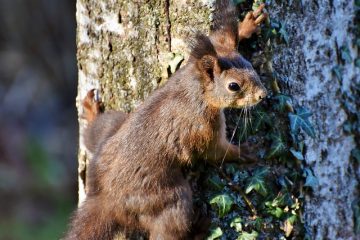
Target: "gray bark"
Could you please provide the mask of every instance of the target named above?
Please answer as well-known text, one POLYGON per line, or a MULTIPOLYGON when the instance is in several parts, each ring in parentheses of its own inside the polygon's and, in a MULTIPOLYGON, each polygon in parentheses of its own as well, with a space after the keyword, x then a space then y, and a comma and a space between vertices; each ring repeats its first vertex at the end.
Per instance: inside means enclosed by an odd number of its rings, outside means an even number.
POLYGON ((306 224, 310 226, 315 239, 356 239, 354 232, 353 213, 350 205, 359 195, 359 170, 354 167, 350 160, 350 151, 357 146, 352 135, 344 134, 343 125, 347 118, 347 114, 341 102, 343 93, 353 94, 350 89, 350 85, 360 81, 358 68, 351 64, 345 64, 341 82, 332 72, 333 67, 340 65, 337 49, 345 45, 349 46, 352 58, 355 59, 357 49, 354 48, 352 42, 355 37, 350 31, 353 24, 354 12, 354 3, 350 1, 335 0, 331 1, 322 0, 318 1, 306 1, 283 1, 273 4, 270 9, 272 18, 278 19, 286 24, 290 39, 289 46, 277 45, 274 50, 274 65, 276 72, 280 74, 283 88, 294 97, 295 102, 310 109, 314 113, 312 120, 317 132, 317 137, 314 139, 306 138, 306 163, 312 167, 319 183, 312 196, 306 198, 305 213, 306 224))
MULTIPOLYGON (((320 183, 312 196, 306 198, 305 219, 311 230, 315 239, 355 239, 353 217, 350 203, 359 195, 358 188, 359 171, 350 162, 350 152, 356 145, 353 136, 344 133, 342 127, 347 118, 347 114, 341 102, 342 92, 351 93, 350 88, 351 82, 359 81, 359 68, 355 68, 354 64, 348 64, 344 66, 342 82, 332 75, 332 68, 338 64, 336 47, 348 44, 352 57, 356 57, 356 52, 351 43, 353 36, 348 30, 352 23, 352 1, 328 1, 275 1, 269 8, 272 18, 278 19, 286 24, 290 40, 288 45, 274 45, 274 68, 280 76, 282 90, 292 95, 295 103, 309 108, 314 114, 312 119, 317 131, 317 138, 306 140, 306 163, 312 167, 320 183)), ((79 79, 77 105, 80 117, 82 112, 81 101, 89 90, 94 88, 99 89, 99 94, 107 109, 131 111, 152 91, 168 77, 168 69, 173 54, 180 53, 187 56, 187 50, 185 41, 194 29, 207 32, 210 24, 211 1, 135 1, 113 0, 77 0, 77 53, 79 72, 79 79)), ((87 156, 80 135, 79 166, 79 203, 85 198, 87 156)), ((79 118, 81 134, 85 124, 79 118)))

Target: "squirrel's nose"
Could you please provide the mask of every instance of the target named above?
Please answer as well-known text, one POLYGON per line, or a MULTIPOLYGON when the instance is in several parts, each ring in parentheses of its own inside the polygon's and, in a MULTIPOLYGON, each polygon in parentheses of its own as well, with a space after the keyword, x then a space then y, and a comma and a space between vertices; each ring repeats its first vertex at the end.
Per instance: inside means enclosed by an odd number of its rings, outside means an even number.
POLYGON ((264 99, 265 98, 267 94, 266 90, 260 89, 262 90, 258 90, 256 94, 256 97, 255 98, 259 101, 264 99))

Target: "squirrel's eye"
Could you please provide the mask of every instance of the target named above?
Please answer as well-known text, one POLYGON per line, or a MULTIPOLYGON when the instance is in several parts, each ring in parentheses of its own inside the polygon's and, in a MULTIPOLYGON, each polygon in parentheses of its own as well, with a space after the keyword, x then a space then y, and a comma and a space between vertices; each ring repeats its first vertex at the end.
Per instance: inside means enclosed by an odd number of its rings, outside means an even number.
POLYGON ((228 89, 235 92, 236 92, 240 90, 240 86, 236 83, 235 82, 231 82, 230 84, 229 82, 228 89))

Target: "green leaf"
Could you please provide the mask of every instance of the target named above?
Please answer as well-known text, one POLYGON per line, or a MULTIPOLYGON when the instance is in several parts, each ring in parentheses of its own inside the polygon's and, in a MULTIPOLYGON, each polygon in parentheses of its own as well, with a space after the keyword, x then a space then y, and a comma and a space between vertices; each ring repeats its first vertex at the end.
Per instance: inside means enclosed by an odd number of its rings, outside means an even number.
POLYGON ((360 58, 357 58, 355 61, 355 66, 359 68, 360 68, 360 58))
POLYGON ((282 39, 287 45, 289 42, 289 36, 286 30, 286 28, 285 23, 284 25, 282 22, 281 27, 279 31, 279 33, 282 39))
POLYGON ((269 213, 277 218, 280 218, 282 216, 283 212, 283 210, 281 208, 277 207, 269 209, 268 210, 269 213))
POLYGON ((170 60, 169 65, 171 73, 175 73, 176 70, 180 67, 181 63, 184 59, 184 56, 181 54, 174 54, 172 59, 170 60))
POLYGON ((233 204, 233 200, 232 199, 229 195, 225 194, 221 194, 216 196, 210 200, 210 204, 215 207, 220 218, 224 216, 230 211, 233 204))
POLYGON ((271 203, 271 206, 276 207, 282 207, 289 206, 293 205, 294 202, 293 201, 291 198, 290 194, 286 191, 285 192, 281 191, 281 193, 280 191, 276 197, 275 197, 271 203))
POLYGON ((223 189, 225 185, 221 180, 219 176, 216 174, 211 175, 207 180, 207 183, 212 189, 219 190, 223 189))
POLYGON ((293 224, 297 221, 297 215, 292 215, 285 220, 289 221, 292 225, 293 224))
POLYGON ((292 231, 294 226, 293 225, 292 219, 289 218, 285 220, 283 229, 285 233, 285 236, 288 237, 289 237, 292 231))
POLYGON ((247 0, 233 0, 234 5, 241 4, 239 3, 243 3, 247 0))
POLYGON ((253 122, 252 127, 253 128, 255 132, 257 132, 266 124, 270 124, 271 122, 269 114, 263 111, 259 110, 253 112, 255 113, 253 114, 254 118, 253 122))
POLYGON ((352 202, 352 207, 354 222, 354 229, 356 234, 360 234, 360 198, 356 199, 352 202))
POLYGON ((335 75, 340 82, 342 79, 343 72, 343 68, 338 65, 336 65, 336 66, 332 68, 333 75, 334 73, 335 75))
POLYGON ((261 231, 263 230, 264 220, 264 219, 260 217, 256 217, 254 221, 253 220, 253 224, 256 230, 261 231))
POLYGON ((286 105, 290 103, 291 101, 291 97, 287 95, 282 94, 278 94, 273 97, 273 100, 274 98, 277 102, 278 103, 274 105, 275 110, 284 112, 286 109, 286 105))
POLYGON ((291 153, 296 159, 301 161, 304 160, 303 154, 301 152, 297 151, 293 148, 290 148, 290 151, 291 153))
POLYGON ((290 127, 292 132, 295 134, 301 129, 310 136, 310 137, 315 138, 315 131, 313 127, 308 118, 313 114, 306 109, 304 108, 298 108, 295 115, 295 113, 289 113, 290 127))
POLYGON ((315 187, 319 184, 317 179, 313 173, 309 168, 304 168, 304 177, 306 177, 306 180, 304 186, 310 187, 314 190, 315 187))
POLYGON ((351 155, 357 162, 358 163, 360 164, 360 149, 356 148, 357 149, 353 149, 351 152, 351 155))
POLYGON ((205 239, 209 240, 213 240, 218 238, 222 236, 223 234, 223 233, 220 227, 215 227, 217 228, 212 228, 210 229, 210 233, 208 237, 205 239))
POLYGON ((253 231, 250 233, 244 231, 244 232, 239 235, 237 239, 238 240, 256 240, 257 236, 258 238, 258 233, 255 231, 253 231))
POLYGON ((252 9, 254 11, 263 3, 264 3, 265 0, 256 0, 253 2, 252 9))
POLYGON ((352 59, 349 48, 347 47, 349 46, 344 46, 346 45, 342 46, 340 49, 341 55, 341 57, 344 62, 349 64, 352 63, 352 59))
POLYGON ((247 182, 247 187, 245 191, 247 194, 254 190, 263 196, 266 196, 268 193, 267 187, 265 182, 265 178, 268 173, 268 169, 266 168, 260 168, 255 171, 253 176, 250 177, 247 182))
POLYGON ((237 170, 236 165, 234 164, 228 163, 230 164, 226 164, 225 167, 225 171, 227 174, 231 174, 232 175, 236 174, 237 170))
POLYGON ((234 229, 238 232, 241 232, 242 230, 242 219, 239 217, 234 218, 231 222, 230 225, 230 227, 236 228, 234 229))
POLYGON ((278 157, 284 153, 286 151, 287 145, 284 140, 282 136, 280 134, 274 135, 271 135, 272 141, 272 145, 271 143, 270 149, 267 153, 266 158, 268 159, 276 157, 278 157))

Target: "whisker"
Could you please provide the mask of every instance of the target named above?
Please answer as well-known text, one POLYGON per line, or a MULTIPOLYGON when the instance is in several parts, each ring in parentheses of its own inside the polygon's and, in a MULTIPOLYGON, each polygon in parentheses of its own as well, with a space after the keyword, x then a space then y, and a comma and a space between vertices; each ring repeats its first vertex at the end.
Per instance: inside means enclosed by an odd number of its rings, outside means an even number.
MULTIPOLYGON (((241 118, 239 118, 235 127, 233 131, 230 139, 230 142, 231 144, 233 140, 237 129, 239 125, 240 121, 241 118)), ((226 150, 222 160, 221 163, 220 168, 220 170, 223 166, 224 161, 229 149, 230 145, 229 145, 226 150)))

